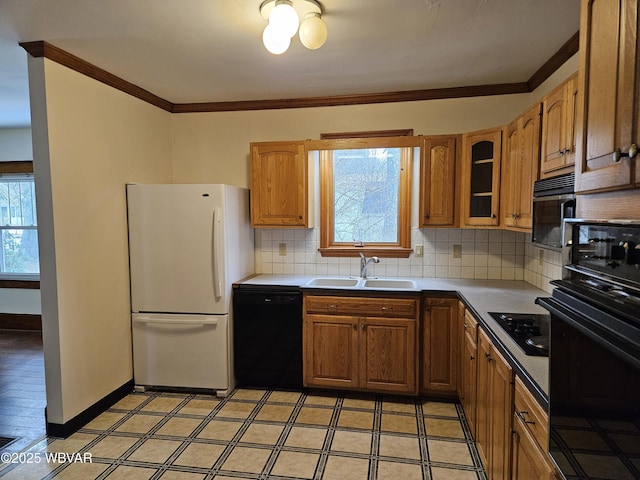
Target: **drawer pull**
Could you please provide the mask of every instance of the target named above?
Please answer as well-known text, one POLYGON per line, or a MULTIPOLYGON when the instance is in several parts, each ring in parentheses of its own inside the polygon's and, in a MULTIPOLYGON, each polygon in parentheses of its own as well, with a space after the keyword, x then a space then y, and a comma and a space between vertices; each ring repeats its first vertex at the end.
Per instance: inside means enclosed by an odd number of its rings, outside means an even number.
POLYGON ((385 312, 390 311, 388 312, 393 312, 394 310, 394 308, 393 307, 389 307, 383 306, 382 308, 381 306, 381 311, 385 312))
POLYGON ((525 423, 528 424, 535 424, 535 422, 526 419, 525 415, 527 415, 530 413, 527 411, 520 411, 522 412, 517 412, 518 417, 525 423))
POLYGON ((327 304, 326 308, 331 311, 332 310, 337 310, 338 308, 339 307, 335 304, 327 304))

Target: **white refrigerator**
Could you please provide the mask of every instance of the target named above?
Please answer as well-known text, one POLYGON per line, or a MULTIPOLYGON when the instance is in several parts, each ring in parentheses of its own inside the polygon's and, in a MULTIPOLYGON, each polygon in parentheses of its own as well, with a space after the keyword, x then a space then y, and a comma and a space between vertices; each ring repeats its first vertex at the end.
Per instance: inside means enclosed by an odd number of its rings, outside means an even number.
POLYGON ((215 390, 219 396, 224 396, 233 388, 231 295, 232 283, 254 273, 254 255, 253 232, 250 226, 248 190, 221 184, 169 184, 157 185, 127 184, 131 291, 134 381, 137 388, 160 387, 215 390))

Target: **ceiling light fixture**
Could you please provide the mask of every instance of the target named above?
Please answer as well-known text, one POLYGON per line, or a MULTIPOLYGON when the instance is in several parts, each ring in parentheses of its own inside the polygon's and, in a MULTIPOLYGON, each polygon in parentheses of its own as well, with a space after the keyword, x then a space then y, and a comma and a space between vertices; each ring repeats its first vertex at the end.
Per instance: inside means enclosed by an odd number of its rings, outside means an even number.
POLYGON ((321 18, 322 12, 322 5, 315 0, 265 0, 260 6, 260 13, 268 23, 263 32, 263 42, 267 50, 274 54, 282 54, 289 48, 292 37, 299 31, 299 37, 302 44, 308 49, 314 50, 319 48, 325 43, 327 36, 327 27, 321 18), (304 20, 299 24, 301 16, 304 20))

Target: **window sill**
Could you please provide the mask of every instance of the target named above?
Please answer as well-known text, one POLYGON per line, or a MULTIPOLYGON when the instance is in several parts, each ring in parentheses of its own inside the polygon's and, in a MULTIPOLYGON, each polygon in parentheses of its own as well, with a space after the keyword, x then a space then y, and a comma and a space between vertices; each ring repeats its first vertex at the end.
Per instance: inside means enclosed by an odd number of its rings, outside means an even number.
POLYGON ((0 279, 0 288, 6 288, 29 289, 40 289, 40 281, 38 276, 29 276, 29 278, 17 278, 14 276, 8 276, 0 279))
POLYGON ((358 257, 361 252, 367 257, 376 256, 382 258, 408 258, 413 251, 411 248, 395 247, 387 247, 369 246, 361 247, 346 246, 342 247, 331 247, 319 248, 318 250, 323 257, 358 257))

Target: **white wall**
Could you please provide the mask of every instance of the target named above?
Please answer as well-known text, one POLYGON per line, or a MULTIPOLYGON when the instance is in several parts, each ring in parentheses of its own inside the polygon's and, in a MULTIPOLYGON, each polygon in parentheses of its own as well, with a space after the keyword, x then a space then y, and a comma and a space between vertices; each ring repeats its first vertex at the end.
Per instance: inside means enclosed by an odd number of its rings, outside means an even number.
POLYGON ((40 58, 29 58, 29 68, 34 146, 34 165, 38 206, 43 326, 47 389, 48 421, 54 423, 66 422, 132 378, 128 257, 125 187, 126 182, 171 182, 171 125, 170 114, 51 61, 40 58))
MULTIPOLYGON (((29 289, 5 288, 0 290, 0 313, 25 314, 37 315, 41 314, 41 302, 39 289, 29 289)), ((2 328, 2 324, 0 321, 0 328, 2 328)))
POLYGON ((12 128, 10 129, 0 129, 0 161, 28 161, 33 159, 31 132, 31 128, 12 128))

